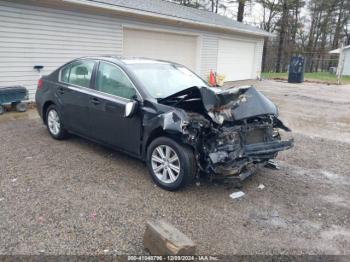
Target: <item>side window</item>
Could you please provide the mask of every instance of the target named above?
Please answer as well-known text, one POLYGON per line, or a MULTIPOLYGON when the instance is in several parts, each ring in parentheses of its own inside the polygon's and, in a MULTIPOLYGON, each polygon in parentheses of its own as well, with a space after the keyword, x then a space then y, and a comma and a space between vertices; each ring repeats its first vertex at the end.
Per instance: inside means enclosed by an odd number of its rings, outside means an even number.
POLYGON ((108 63, 101 62, 97 73, 96 84, 96 90, 109 94, 129 99, 133 98, 136 94, 136 90, 135 90, 133 85, 123 71, 117 67, 108 63))
POLYGON ((88 88, 90 86, 90 82, 95 62, 91 61, 81 61, 83 62, 78 62, 73 64, 70 69, 70 73, 68 83, 88 88))
POLYGON ((61 73, 61 78, 60 78, 62 82, 68 83, 69 79, 70 67, 72 65, 68 65, 62 69, 60 75, 61 73))

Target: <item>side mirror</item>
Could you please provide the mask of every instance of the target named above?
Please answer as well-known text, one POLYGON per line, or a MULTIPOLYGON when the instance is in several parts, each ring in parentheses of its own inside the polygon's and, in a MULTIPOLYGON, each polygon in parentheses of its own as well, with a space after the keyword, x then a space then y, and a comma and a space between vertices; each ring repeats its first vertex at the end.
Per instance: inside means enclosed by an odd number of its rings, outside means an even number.
POLYGON ((138 102, 136 101, 132 101, 128 102, 125 106, 125 112, 124 116, 125 118, 129 118, 132 117, 137 108, 138 104, 138 102))

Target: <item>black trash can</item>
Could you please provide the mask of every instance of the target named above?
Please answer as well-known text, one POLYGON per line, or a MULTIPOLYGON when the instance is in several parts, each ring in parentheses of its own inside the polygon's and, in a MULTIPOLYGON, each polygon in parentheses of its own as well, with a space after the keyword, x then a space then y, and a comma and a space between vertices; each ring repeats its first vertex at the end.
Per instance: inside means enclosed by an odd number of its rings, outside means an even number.
POLYGON ((293 56, 291 59, 289 67, 288 82, 291 83, 302 83, 304 80, 305 59, 303 56, 302 56, 293 56))

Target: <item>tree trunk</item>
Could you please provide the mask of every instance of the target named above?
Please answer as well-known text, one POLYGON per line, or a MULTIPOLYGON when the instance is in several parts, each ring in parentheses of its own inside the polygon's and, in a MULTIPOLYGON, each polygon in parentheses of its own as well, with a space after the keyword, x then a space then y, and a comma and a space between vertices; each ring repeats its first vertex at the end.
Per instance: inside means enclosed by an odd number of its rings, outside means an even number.
POLYGON ((339 11, 337 19, 336 29, 334 35, 332 46, 333 50, 334 49, 338 48, 340 36, 341 30, 343 25, 342 24, 343 18, 342 20, 344 10, 342 10, 344 5, 344 0, 340 3, 339 11))
POLYGON ((315 34, 316 28, 318 25, 318 18, 319 12, 317 9, 317 2, 314 2, 313 5, 312 10, 310 31, 309 32, 308 43, 306 47, 307 56, 306 63, 306 70, 307 72, 311 72, 312 71, 313 45, 314 47, 315 38, 315 34))
MULTIPOLYGON (((333 40, 332 43, 332 49, 334 49, 338 48, 339 44, 340 37, 342 26, 343 28, 343 14, 344 0, 342 0, 340 3, 339 7, 337 20, 336 27, 333 40)), ((329 62, 328 66, 329 68, 333 66, 334 66, 333 60, 336 60, 337 56, 338 55, 331 55, 330 58, 331 59, 329 62)))
POLYGON ((242 22, 243 22, 244 12, 246 0, 239 0, 239 3, 237 17, 237 21, 242 22))
POLYGON ((287 0, 284 0, 283 3, 283 9, 281 21, 280 33, 278 49, 277 53, 276 72, 281 72, 282 70, 281 66, 282 60, 282 56, 285 39, 286 28, 288 19, 288 7, 287 0))
POLYGON ((268 38, 265 38, 264 41, 263 51, 262 62, 262 72, 265 72, 266 70, 266 66, 267 50, 268 38))
POLYGON ((301 5, 300 0, 297 0, 295 4, 294 17, 294 23, 293 27, 291 31, 291 46, 289 54, 289 57, 296 53, 296 47, 297 47, 296 43, 296 39, 298 28, 299 18, 299 14, 301 5))

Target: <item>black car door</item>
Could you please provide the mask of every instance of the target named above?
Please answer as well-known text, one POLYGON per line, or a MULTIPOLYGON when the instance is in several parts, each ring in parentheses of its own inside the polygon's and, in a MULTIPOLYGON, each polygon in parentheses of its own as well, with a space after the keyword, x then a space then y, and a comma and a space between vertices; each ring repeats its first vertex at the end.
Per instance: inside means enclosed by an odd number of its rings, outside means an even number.
POLYGON ((89 114, 88 109, 91 90, 90 88, 93 70, 96 62, 91 60, 82 60, 73 63, 62 69, 59 83, 57 89, 57 95, 61 108, 61 112, 66 128, 83 135, 86 135, 89 128, 89 114))
POLYGON ((137 96, 137 92, 132 82, 121 68, 111 63, 101 61, 96 71, 95 88, 95 94, 90 96, 89 104, 91 137, 92 137, 104 143, 136 155, 140 155, 141 133, 141 110, 137 110, 131 118, 124 118, 125 109, 125 105, 137 96))

